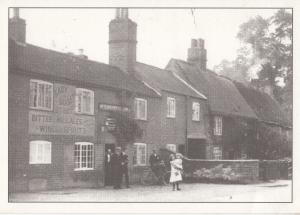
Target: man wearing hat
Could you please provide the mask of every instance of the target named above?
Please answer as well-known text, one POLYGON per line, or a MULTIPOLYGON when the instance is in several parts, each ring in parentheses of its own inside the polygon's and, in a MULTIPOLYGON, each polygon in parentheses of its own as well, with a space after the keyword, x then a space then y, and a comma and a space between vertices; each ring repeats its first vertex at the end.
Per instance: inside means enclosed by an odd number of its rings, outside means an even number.
POLYGON ((122 162, 121 147, 116 147, 115 151, 116 152, 112 154, 111 159, 112 173, 113 179, 114 189, 119 189, 121 188, 122 172, 122 162))

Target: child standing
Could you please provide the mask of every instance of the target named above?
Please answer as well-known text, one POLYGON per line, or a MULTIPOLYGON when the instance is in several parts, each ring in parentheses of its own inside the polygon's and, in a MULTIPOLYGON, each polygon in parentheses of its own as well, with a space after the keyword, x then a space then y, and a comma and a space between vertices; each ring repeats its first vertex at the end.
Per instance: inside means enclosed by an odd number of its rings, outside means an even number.
POLYGON ((182 169, 183 171, 182 163, 181 154, 177 153, 176 156, 176 157, 172 154, 170 155, 171 173, 170 179, 170 183, 172 183, 173 187, 173 191, 178 190, 182 190, 179 187, 179 182, 182 181, 182 169), (176 186, 176 190, 175 188, 176 186))

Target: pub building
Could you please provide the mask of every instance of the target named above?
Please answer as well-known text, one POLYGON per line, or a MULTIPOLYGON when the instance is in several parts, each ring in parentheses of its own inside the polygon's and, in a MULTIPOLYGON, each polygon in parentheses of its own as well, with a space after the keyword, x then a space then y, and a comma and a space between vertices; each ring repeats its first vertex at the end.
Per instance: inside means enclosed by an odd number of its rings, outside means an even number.
MULTIPOLYGON (((111 118, 112 113, 125 113, 134 116, 135 112, 138 118, 143 116, 146 107, 139 103, 140 99, 151 101, 157 99, 158 94, 129 74, 113 66, 88 60, 86 56, 61 53, 26 43, 26 21, 19 17, 18 9, 14 10, 14 15, 9 21, 9 72, 8 81, 9 157, 9 191, 22 191, 48 189, 58 189, 68 187, 94 187, 104 185, 104 160, 105 150, 120 145, 113 134, 109 131, 118 126, 111 118)), ((132 158, 133 154, 140 157, 140 153, 132 153, 133 147, 128 146, 128 151, 131 160, 138 162, 141 158, 132 158)), ((146 142, 141 136, 142 142, 146 142)))

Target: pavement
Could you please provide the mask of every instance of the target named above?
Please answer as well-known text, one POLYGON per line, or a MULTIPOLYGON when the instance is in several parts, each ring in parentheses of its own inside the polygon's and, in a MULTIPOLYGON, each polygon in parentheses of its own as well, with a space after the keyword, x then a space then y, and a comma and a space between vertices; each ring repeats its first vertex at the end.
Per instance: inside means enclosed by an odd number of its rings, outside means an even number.
POLYGON ((225 184, 185 183, 181 184, 181 191, 172 191, 171 185, 167 186, 148 186, 134 185, 127 189, 114 190, 110 187, 95 189, 77 188, 79 189, 67 189, 56 191, 47 191, 24 193, 13 193, 9 194, 9 202, 292 202, 292 182, 289 180, 279 180, 266 183, 249 184, 245 185, 229 184, 225 184))

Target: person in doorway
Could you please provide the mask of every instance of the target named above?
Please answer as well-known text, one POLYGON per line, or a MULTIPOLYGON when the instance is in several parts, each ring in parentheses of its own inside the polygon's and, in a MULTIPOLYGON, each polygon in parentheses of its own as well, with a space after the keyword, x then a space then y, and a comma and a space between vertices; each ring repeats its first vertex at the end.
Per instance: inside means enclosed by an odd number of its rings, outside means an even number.
POLYGON ((125 152, 125 150, 123 150, 121 154, 121 170, 122 168, 121 172, 122 170, 121 179, 121 184, 123 179, 123 174, 125 177, 125 179, 126 187, 129 188, 129 180, 128 169, 128 165, 129 159, 128 161, 128 156, 125 152))
POLYGON ((112 154, 111 158, 112 174, 114 186, 114 189, 121 189, 121 185, 122 169, 122 164, 121 147, 116 147, 115 151, 116 152, 112 154))
POLYGON ((171 172, 170 179, 170 183, 172 183, 173 187, 173 191, 178 190, 178 191, 182 189, 179 188, 179 182, 182 181, 182 173, 183 169, 182 162, 182 155, 179 153, 177 153, 175 158, 174 154, 171 154, 170 157, 171 172))
POLYGON ((159 156, 156 152, 156 150, 153 150, 151 155, 150 156, 149 161, 151 169, 157 176, 158 174, 159 168, 161 160, 159 156))
POLYGON ((112 185, 112 172, 111 167, 112 169, 111 164, 111 155, 112 157, 111 149, 109 149, 106 151, 105 158, 105 185, 112 185))

